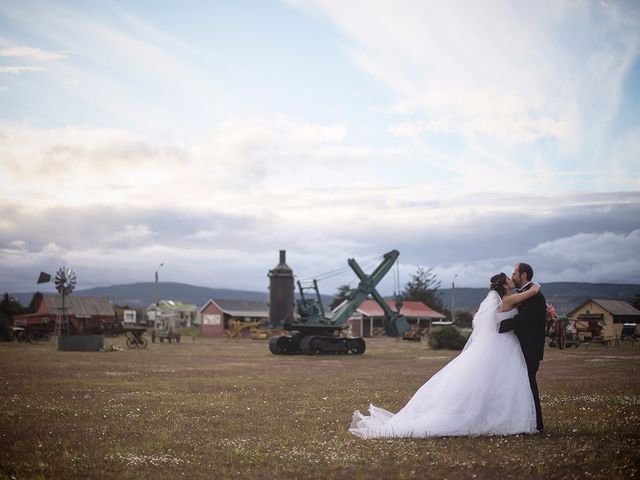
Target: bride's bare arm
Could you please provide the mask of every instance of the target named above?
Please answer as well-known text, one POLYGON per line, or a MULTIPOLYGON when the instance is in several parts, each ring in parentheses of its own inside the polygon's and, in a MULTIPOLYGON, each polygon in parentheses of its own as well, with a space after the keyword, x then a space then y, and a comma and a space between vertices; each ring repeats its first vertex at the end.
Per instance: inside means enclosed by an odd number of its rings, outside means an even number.
POLYGON ((507 296, 503 297, 502 302, 502 310, 507 311, 511 309, 516 305, 529 298, 534 296, 538 293, 540 289, 540 285, 534 282, 531 288, 523 292, 514 294, 507 296))

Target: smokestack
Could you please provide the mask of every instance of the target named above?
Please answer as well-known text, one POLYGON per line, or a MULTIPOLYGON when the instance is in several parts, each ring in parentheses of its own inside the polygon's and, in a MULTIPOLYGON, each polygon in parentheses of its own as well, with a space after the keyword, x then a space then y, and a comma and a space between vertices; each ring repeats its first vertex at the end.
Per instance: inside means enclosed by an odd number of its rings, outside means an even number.
POLYGON ((269 271, 268 275, 270 280, 269 293, 269 322, 272 327, 281 327, 285 324, 289 324, 293 322, 294 299, 294 277, 292 269, 286 263, 286 250, 279 250, 279 264, 269 271))

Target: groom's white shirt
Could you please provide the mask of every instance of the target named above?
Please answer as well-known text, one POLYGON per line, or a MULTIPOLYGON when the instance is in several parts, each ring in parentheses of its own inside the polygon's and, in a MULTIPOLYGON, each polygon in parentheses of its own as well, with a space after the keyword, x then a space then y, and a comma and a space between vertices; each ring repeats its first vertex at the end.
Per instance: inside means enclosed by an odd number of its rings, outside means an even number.
POLYGON ((517 290, 518 292, 522 292, 526 290, 527 287, 533 283, 534 282, 530 281, 525 284, 525 285, 518 289, 517 290))

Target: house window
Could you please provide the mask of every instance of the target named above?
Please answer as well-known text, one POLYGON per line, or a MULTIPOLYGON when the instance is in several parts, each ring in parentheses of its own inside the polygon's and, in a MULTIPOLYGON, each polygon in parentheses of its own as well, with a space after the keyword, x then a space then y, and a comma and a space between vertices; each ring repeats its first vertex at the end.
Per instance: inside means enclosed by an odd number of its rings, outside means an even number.
POLYGON ((217 314, 205 314, 203 317, 203 324, 206 325, 220 325, 221 321, 221 315, 217 314))

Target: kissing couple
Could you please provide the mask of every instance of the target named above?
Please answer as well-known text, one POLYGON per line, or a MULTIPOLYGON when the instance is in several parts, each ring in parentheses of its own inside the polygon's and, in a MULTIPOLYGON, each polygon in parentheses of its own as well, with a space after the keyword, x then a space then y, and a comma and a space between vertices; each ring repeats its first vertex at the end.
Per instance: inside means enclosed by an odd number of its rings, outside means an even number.
POLYGON ((370 404, 368 417, 355 410, 349 431, 363 438, 465 436, 527 434, 542 433, 544 428, 536 379, 536 375, 544 350, 546 301, 537 283, 532 282, 533 268, 525 263, 517 263, 510 278, 504 272, 491 276, 489 291, 473 318, 473 331, 461 353, 428 380, 399 412, 395 414, 370 404))

